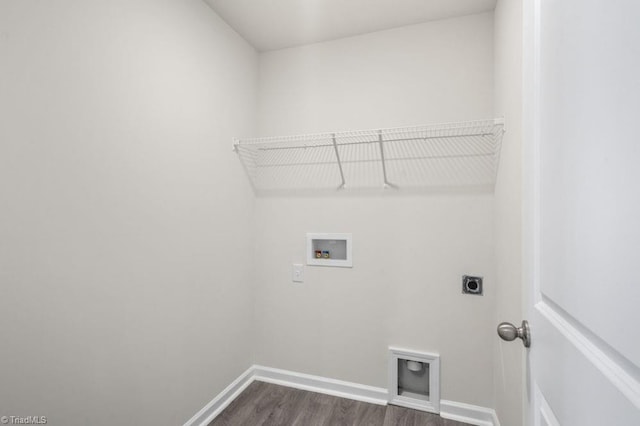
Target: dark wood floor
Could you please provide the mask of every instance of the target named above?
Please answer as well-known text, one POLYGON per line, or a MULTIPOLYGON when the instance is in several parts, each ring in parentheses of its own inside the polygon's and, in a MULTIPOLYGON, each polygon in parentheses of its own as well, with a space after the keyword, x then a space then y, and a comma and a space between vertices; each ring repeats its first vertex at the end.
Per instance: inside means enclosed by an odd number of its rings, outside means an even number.
POLYGON ((302 426, 350 426, 354 425, 363 426, 468 426, 467 424, 445 419, 433 414, 394 406, 383 406, 275 385, 257 381, 254 382, 227 407, 209 426, 225 426, 229 425, 256 426, 262 425, 269 426, 287 426, 291 425, 302 426))

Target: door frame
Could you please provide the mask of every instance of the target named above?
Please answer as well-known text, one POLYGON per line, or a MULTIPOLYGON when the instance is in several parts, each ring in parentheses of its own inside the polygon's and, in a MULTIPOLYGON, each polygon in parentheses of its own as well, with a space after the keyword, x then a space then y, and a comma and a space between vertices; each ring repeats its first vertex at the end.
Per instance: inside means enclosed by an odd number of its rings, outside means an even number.
MULTIPOLYGON (((533 318, 533 307, 539 297, 539 292, 536 286, 537 281, 535 277, 539 263, 539 243, 538 239, 539 231, 539 201, 540 197, 539 178, 537 170, 540 161, 538 148, 539 138, 538 130, 539 118, 539 47, 539 0, 523 1, 523 44, 522 49, 523 71, 523 104, 522 139, 523 143, 522 156, 523 178, 522 199, 522 254, 523 312, 526 318, 533 318)), ((531 351, 527 349, 523 369, 524 378, 523 425, 534 426, 534 400, 540 400, 531 383, 531 351)), ((532 345, 535 349, 535 329, 532 333, 532 345)))

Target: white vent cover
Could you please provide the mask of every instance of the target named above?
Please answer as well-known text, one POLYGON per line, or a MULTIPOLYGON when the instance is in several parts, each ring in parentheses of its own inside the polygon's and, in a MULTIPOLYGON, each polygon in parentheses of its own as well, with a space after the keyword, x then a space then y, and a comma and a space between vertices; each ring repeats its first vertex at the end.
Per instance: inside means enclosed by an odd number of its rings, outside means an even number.
POLYGON ((396 348, 389 348, 389 403, 405 407, 440 414, 440 358, 438 354, 419 352, 396 348))

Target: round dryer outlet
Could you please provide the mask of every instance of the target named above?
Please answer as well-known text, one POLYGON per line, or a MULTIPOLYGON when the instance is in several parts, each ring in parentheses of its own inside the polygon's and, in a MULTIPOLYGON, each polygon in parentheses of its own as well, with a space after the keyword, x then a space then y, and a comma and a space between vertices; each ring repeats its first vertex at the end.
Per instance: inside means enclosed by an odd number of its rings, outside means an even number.
POLYGON ((483 277, 473 276, 464 275, 462 282, 462 294, 483 295, 483 277))

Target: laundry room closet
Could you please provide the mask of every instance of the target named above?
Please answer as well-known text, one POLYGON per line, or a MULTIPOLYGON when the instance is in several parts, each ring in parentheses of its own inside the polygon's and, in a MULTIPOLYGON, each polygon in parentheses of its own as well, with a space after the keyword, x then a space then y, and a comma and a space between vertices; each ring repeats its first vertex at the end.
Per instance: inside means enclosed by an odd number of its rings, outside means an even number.
POLYGON ((513 0, 367 2, 286 2, 268 7, 267 2, 202 0, 56 1, 0 1, 0 243, 1 296, 0 367, 0 384, 0 415, 43 415, 51 425, 206 425, 252 382, 263 380, 381 405, 401 405, 472 425, 520 425, 523 407, 523 348, 501 342, 495 332, 497 322, 522 319, 521 264, 522 2, 513 0), (281 36, 288 27, 276 17, 290 19, 293 36, 281 36), (248 29, 266 34, 253 39, 248 29))

